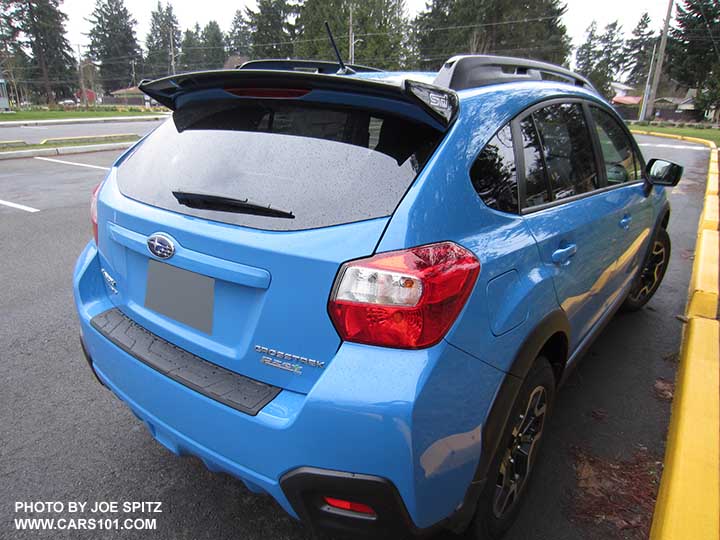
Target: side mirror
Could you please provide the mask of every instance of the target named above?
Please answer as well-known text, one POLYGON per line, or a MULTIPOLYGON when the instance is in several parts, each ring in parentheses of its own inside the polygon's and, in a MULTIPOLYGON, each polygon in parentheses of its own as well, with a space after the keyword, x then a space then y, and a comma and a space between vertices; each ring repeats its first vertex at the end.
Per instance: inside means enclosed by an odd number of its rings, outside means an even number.
POLYGON ((683 173, 683 167, 675 163, 659 159, 651 159, 647 164, 646 171, 651 184, 661 186, 676 186, 679 182, 683 173))

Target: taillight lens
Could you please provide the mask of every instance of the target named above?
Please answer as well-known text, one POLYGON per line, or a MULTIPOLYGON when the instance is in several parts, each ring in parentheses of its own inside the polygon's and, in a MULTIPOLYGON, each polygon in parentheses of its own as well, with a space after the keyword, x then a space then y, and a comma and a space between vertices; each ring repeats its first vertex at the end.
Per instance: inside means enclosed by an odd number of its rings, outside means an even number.
POLYGON ((387 347, 413 349, 429 347, 439 342, 445 335, 458 316, 473 288, 480 270, 480 263, 472 252, 452 242, 444 242, 379 254, 369 258, 345 263, 339 272, 329 303, 329 312, 335 327, 343 340, 387 347))
POLYGON ((98 192, 103 183, 100 183, 93 189, 91 197, 90 208, 90 216, 92 227, 93 236, 95 241, 96 245, 98 244, 98 225, 97 210, 97 206, 98 192))

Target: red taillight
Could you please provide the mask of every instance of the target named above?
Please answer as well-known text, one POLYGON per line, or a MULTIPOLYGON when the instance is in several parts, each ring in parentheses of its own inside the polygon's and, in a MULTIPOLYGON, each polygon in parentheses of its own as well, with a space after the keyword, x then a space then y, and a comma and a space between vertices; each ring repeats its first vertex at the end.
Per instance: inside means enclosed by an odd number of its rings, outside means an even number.
POLYGON ((329 303, 329 312, 335 327, 343 340, 386 347, 416 349, 432 346, 441 340, 458 316, 473 288, 480 270, 480 263, 472 252, 452 242, 441 242, 393 252, 382 253, 366 259, 345 263, 339 272, 329 303))
POLYGON ((91 197, 90 210, 90 215, 92 227, 93 237, 97 246, 98 240, 98 226, 97 209, 97 205, 98 193, 102 183, 100 183, 93 189, 91 197))
POLYGON ((324 497, 324 501, 331 507, 363 514, 371 516, 375 516, 376 512, 368 505, 361 503, 355 502, 329 497, 324 497))

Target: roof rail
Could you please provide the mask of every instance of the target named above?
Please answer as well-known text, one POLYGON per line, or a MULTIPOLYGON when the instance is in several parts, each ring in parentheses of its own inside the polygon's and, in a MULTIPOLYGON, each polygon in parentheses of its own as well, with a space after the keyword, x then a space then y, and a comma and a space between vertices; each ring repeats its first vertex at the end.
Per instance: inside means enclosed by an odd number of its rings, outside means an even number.
POLYGON ((433 84, 455 90, 460 90, 502 83, 532 80, 558 80, 597 92, 588 79, 581 75, 559 66, 543 62, 512 57, 485 55, 461 55, 452 57, 442 66, 433 84))
MULTIPOLYGON (((332 74, 336 74, 341 68, 339 62, 316 60, 276 59, 262 59, 249 61, 235 67, 239 69, 267 70, 295 71, 311 73, 332 74)), ((379 69, 367 66, 351 64, 346 64, 346 67, 352 68, 354 72, 379 72, 379 69)))

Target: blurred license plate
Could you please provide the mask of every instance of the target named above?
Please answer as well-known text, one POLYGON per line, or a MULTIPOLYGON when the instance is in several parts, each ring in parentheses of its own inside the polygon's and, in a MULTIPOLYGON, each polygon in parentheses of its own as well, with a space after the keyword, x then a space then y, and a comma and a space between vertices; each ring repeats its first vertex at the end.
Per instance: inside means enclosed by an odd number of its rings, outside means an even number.
POLYGON ((145 307, 208 334, 212 333, 215 280, 213 278, 166 264, 150 258, 148 266, 147 283, 145 299, 145 307))

